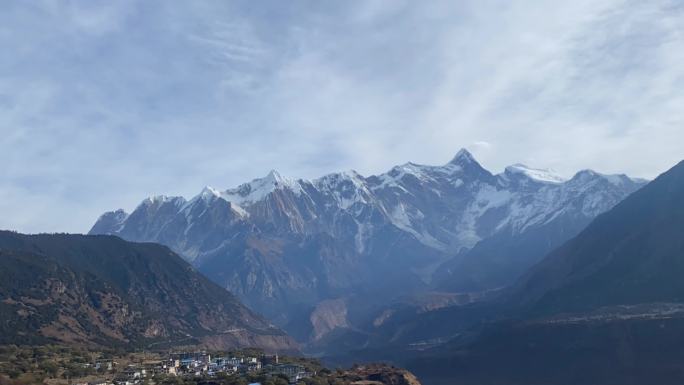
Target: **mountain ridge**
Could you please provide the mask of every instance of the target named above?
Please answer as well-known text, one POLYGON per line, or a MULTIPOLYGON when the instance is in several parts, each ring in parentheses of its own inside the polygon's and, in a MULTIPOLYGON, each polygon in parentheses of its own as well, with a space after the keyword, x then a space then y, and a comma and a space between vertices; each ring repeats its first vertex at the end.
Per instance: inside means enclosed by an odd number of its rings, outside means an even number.
MULTIPOLYGON (((386 177, 408 171, 415 173, 423 169, 436 169, 443 168, 447 169, 451 166, 475 168, 479 171, 484 171, 492 177, 506 178, 516 174, 523 175, 528 179, 540 183, 560 183, 584 177, 601 176, 615 183, 620 179, 634 183, 642 184, 649 181, 641 178, 631 178, 624 174, 602 174, 589 169, 584 169, 577 172, 570 178, 562 177, 551 170, 534 168, 518 163, 507 166, 500 174, 493 174, 482 167, 470 152, 464 148, 460 150, 449 162, 442 166, 431 166, 409 162, 399 166, 395 166, 385 173, 365 177, 354 170, 330 173, 314 179, 296 179, 282 177, 278 171, 272 170, 265 176, 222 191, 206 185, 199 194, 189 200, 182 196, 157 195, 148 197, 138 206, 133 210, 135 211, 143 204, 169 200, 177 202, 182 206, 191 203, 193 199, 202 198, 207 199, 211 196, 219 198, 233 204, 233 208, 241 203, 252 204, 261 199, 276 189, 294 187, 299 194, 302 190, 300 184, 311 184, 320 188, 326 181, 339 179, 350 180, 356 182, 371 179, 389 179, 386 177)), ((117 219, 112 227, 124 223, 130 214, 121 208, 114 211, 106 212, 97 220, 96 224, 109 217, 116 215, 117 219)), ((91 227, 90 234, 99 229, 91 227)), ((343 209, 348 205, 342 204, 343 209)), ((106 228, 111 226, 102 226, 106 228)))
MULTIPOLYGON (((496 175, 483 168, 467 150, 462 150, 446 165, 431 166, 408 163, 393 167, 387 173, 365 177, 353 171, 334 173, 310 180, 284 178, 274 171, 265 176, 223 191, 207 188, 191 199, 161 196, 145 199, 130 215, 119 211, 103 214, 89 233, 114 234, 133 241, 153 241, 168 245, 213 280, 237 295, 246 303, 295 335, 321 336, 312 325, 295 321, 301 312, 310 313, 321 301, 341 299, 360 304, 359 298, 375 301, 375 306, 361 305, 365 312, 377 312, 395 297, 433 290, 462 291, 488 290, 508 283, 537 261, 547 250, 577 233, 591 220, 644 184, 625 176, 606 176, 593 172, 579 172, 572 178, 560 184, 537 180, 526 173, 506 171, 496 175), (499 249, 516 249, 519 253, 507 255, 505 262, 477 250, 477 245, 489 240, 499 249), (548 234, 553 235, 544 247, 535 250, 529 246, 548 234), (508 247, 525 234, 529 239, 516 248, 508 247), (479 273, 484 265, 497 273, 485 277, 479 273)), ((348 318, 340 325, 357 325, 372 314, 361 314, 361 309, 349 309, 348 318)))

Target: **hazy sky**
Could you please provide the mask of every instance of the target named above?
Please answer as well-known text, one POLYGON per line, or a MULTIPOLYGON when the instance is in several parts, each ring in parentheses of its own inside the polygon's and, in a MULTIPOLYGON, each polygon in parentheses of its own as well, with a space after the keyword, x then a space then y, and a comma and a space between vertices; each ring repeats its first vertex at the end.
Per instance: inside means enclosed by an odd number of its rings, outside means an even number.
POLYGON ((0 11, 0 227, 26 232, 53 231, 86 232, 101 212, 121 207, 131 210, 146 196, 159 194, 193 196, 206 185, 224 189, 265 174, 274 167, 286 176, 310 178, 336 170, 355 169, 365 175, 381 172, 406 161, 428 164, 444 164, 462 147, 469 148, 484 166, 496 173, 512 162, 552 168, 568 177, 581 168, 652 178, 684 157, 684 8, 682 0, 464 1, 121 1, 4 1, 0 11))

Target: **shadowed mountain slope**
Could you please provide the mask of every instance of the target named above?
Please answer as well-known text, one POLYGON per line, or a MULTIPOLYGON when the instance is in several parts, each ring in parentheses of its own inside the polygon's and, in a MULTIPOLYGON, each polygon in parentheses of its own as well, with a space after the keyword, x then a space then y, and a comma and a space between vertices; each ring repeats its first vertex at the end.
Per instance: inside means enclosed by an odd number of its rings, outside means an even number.
MULTIPOLYGON (((684 165, 683 161, 604 214, 600 215, 576 237, 551 253, 507 291, 489 304, 489 311, 482 319, 499 320, 464 329, 449 342, 417 355, 408 366, 429 384, 472 384, 495 383, 520 384, 678 384, 684 382, 684 277, 684 165)), ((462 308, 460 314, 473 313, 473 308, 462 308)), ((458 320, 458 313, 454 310, 451 318, 458 320)))
POLYGON ((3 231, 0 235, 0 337, 0 343, 35 344, 54 342, 82 345, 145 347, 162 347, 174 345, 200 345, 219 348, 255 346, 271 350, 297 350, 296 346, 288 336, 245 307, 231 294, 198 273, 186 262, 164 246, 127 242, 115 236, 92 236, 57 234, 26 235, 3 231))

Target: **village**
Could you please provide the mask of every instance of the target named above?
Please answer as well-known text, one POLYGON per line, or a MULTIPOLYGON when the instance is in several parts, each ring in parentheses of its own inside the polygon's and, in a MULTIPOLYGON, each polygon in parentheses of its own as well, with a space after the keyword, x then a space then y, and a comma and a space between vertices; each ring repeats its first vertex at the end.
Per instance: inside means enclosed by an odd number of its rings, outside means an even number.
MULTIPOLYGON (((151 359, 141 360, 137 363, 131 363, 123 364, 115 359, 99 359, 92 363, 87 363, 83 366, 96 370, 103 378, 81 382, 73 382, 74 385, 128 385, 178 383, 177 379, 195 379, 207 384, 217 384, 225 382, 219 380, 261 378, 272 379, 272 383, 282 383, 295 384, 301 380, 315 376, 316 372, 296 363, 280 362, 279 355, 224 355, 218 354, 214 355, 204 350, 194 352, 171 352, 164 358, 155 357, 151 359)), ((254 382, 250 385, 259 385, 261 382, 254 382)))
POLYGON ((0 345, 0 385, 30 385, 34 384, 53 385, 269 385, 420 385, 418 381, 410 372, 385 364, 355 365, 349 368, 326 368, 317 359, 298 356, 267 354, 255 349, 229 351, 166 351, 158 350, 154 351, 96 350, 55 345, 35 346, 0 345))

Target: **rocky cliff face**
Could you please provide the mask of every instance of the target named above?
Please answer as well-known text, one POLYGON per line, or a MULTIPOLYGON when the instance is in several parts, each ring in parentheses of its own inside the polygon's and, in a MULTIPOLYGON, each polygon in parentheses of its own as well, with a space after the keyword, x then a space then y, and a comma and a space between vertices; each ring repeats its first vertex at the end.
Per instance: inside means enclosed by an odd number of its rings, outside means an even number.
POLYGON ((548 250, 573 236, 595 216, 609 209, 644 183, 622 175, 609 176, 583 170, 568 181, 547 171, 516 165, 495 176, 486 170, 466 150, 462 150, 444 166, 429 166, 407 163, 380 175, 364 177, 353 171, 332 174, 313 180, 295 180, 284 178, 274 171, 263 178, 223 191, 207 188, 188 201, 180 197, 155 197, 144 200, 130 215, 119 211, 104 214, 92 228, 91 233, 117 235, 129 240, 159 242, 172 248, 210 278, 237 295, 249 305, 302 338, 321 337, 311 326, 308 315, 321 301, 353 297, 347 320, 335 320, 337 325, 353 324, 373 307, 369 303, 383 305, 400 295, 410 295, 435 288, 444 291, 468 291, 487 290, 513 280, 548 250), (490 275, 480 274, 484 270, 496 272, 490 275))
POLYGON ((112 236, 38 235, 30 236, 7 232, 0 233, 0 343, 33 344, 56 342, 76 345, 160 348, 178 345, 199 345, 217 348, 252 347, 288 351, 296 350, 297 346, 287 335, 245 307, 233 296, 195 271, 190 265, 164 246, 152 244, 133 244, 112 236))

